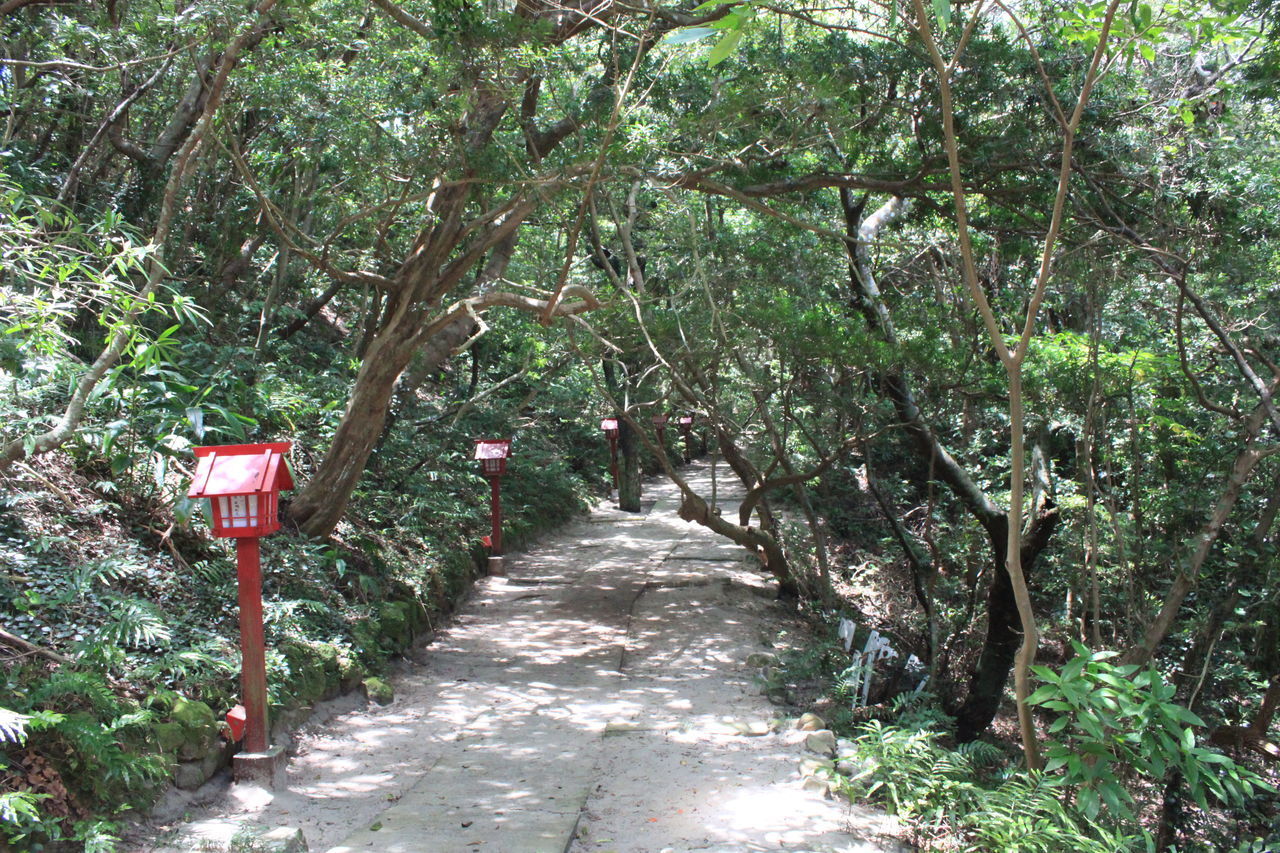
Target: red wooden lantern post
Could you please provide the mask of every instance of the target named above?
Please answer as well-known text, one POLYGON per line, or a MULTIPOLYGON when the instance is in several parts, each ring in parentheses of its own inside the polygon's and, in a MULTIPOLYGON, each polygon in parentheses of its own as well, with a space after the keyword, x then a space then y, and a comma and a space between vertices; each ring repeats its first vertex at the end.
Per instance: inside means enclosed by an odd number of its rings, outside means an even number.
POLYGON ((618 466, 618 447, 619 427, 618 418, 604 418, 601 423, 601 428, 610 445, 611 461, 611 471, 613 490, 617 491, 619 487, 618 466))
POLYGON ((679 428, 684 440, 685 450, 685 462, 688 463, 692 459, 691 442, 691 432, 694 421, 694 417, 686 415, 679 418, 679 428))
POLYGON ((665 428, 669 420, 669 416, 665 414, 657 414, 652 416, 651 420, 655 429, 659 446, 664 444, 664 438, 665 428))
POLYGON ((279 530, 278 493, 294 486, 284 455, 292 448, 288 441, 266 444, 196 447, 197 467, 188 495, 191 499, 209 499, 214 537, 236 538, 239 612, 242 660, 241 682, 244 720, 244 751, 234 757, 236 779, 273 782, 283 747, 269 748, 269 735, 259 538, 279 530))
POLYGON ((492 532, 489 538, 490 554, 488 565, 489 574, 495 576, 505 576, 501 535, 502 518, 500 494, 500 482, 510 455, 511 440, 487 439, 476 439, 474 459, 480 461, 482 475, 489 479, 491 488, 491 512, 492 532))

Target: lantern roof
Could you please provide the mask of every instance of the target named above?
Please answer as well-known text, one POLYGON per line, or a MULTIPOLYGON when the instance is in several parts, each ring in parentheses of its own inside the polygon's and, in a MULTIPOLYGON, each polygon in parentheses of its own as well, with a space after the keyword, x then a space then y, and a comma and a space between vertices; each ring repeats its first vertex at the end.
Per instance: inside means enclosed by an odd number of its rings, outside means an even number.
POLYGON ((495 459, 507 459, 510 455, 511 439, 476 439, 474 459, 478 460, 495 459))
POLYGON ((197 460, 197 468, 188 494, 188 498, 204 498, 272 493, 294 488, 293 480, 284 456, 291 448, 290 441, 260 444, 199 447, 194 449, 197 460))

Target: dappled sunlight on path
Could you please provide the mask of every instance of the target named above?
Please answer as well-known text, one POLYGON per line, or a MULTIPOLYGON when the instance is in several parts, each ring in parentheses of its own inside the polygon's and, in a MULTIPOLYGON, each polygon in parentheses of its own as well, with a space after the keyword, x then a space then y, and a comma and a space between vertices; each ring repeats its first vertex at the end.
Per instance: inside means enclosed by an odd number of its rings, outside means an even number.
MULTIPOLYGON (((678 495, 669 483, 647 485, 647 512, 631 515, 606 505, 538 545, 531 553, 507 556, 508 578, 481 579, 465 605, 397 682, 392 706, 352 709, 299 736, 288 770, 287 786, 273 793, 233 784, 218 813, 273 826, 301 827, 312 851, 391 853, 621 851, 894 850, 893 842, 868 840, 888 828, 884 818, 825 798, 800 786, 798 733, 769 727, 775 711, 761 695, 745 659, 788 620, 750 554, 677 517, 678 495)), ((694 465, 688 474, 696 484, 709 478, 708 468, 694 465)), ((720 490, 727 507, 741 496, 720 490)))

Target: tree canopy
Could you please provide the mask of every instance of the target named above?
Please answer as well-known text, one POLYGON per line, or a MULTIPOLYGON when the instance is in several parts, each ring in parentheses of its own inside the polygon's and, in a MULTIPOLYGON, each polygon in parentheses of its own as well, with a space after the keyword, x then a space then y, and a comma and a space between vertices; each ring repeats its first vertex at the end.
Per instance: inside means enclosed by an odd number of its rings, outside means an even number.
MULTIPOLYGON (((819 623, 855 613, 923 661, 941 729, 958 743, 1004 737, 1030 776, 1070 791, 1071 821, 1160 849, 1256 849, 1275 814, 1275 710, 1280 701, 1279 408, 1280 46, 1270 4, 1240 0, 1126 2, 581 2, 577 0, 318 0, 312 3, 9 0, 0 5, 0 461, 4 573, 0 575, 6 694, 0 691, 0 771, 74 756, 113 725, 128 733, 99 813, 144 797, 167 772, 114 678, 197 698, 201 674, 226 668, 225 623, 185 598, 226 585, 227 557, 206 539, 184 488, 193 444, 295 438, 299 489, 283 509, 300 581, 275 590, 278 640, 328 643, 371 666, 395 650, 357 626, 382 606, 409 600, 433 613, 471 576, 480 503, 464 487, 466 442, 477 434, 515 435, 540 466, 514 483, 515 525, 552 525, 607 482, 598 419, 622 418, 622 508, 639 510, 641 472, 664 472, 682 488, 682 516, 738 543, 819 623), (698 443, 749 489, 741 514, 726 517, 679 474, 684 447, 674 426, 659 441, 651 417, 694 415, 698 443), (72 531, 107 517, 120 542, 92 548, 72 531), (85 705, 77 725, 53 718, 66 695, 85 705), (993 720, 1018 717, 1017 745, 993 720)), ((99 824, 70 808, 41 817, 30 790, 5 781, 0 796, 13 841, 88 833, 99 824)), ((957 817, 959 835, 987 837, 957 817)))

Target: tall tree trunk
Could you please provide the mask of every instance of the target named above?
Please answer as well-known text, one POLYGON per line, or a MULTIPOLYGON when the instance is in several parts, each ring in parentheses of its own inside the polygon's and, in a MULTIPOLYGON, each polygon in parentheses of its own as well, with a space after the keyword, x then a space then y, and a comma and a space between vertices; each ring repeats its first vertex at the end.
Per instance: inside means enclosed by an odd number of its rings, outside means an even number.
POLYGON ((619 420, 619 432, 618 443, 621 462, 619 469, 619 509, 628 512, 640 512, 642 508, 641 499, 641 488, 642 484, 640 444, 635 430, 627 419, 623 418, 619 420))
POLYGON ((287 519, 304 533, 318 538, 329 535, 340 519, 382 432, 396 382, 411 358, 417 345, 418 323, 415 316, 403 314, 386 325, 373 336, 353 386, 349 402, 328 450, 311 479, 288 506, 287 519))

